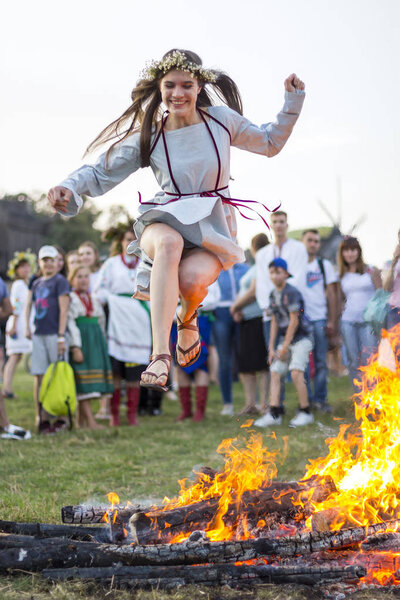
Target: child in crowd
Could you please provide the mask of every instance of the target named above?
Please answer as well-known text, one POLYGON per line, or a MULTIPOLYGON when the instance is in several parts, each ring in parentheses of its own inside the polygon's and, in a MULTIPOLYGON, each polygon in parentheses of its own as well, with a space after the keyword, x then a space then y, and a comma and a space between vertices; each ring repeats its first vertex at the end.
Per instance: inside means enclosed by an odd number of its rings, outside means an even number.
POLYGON ((33 283, 27 296, 25 314, 26 337, 32 340, 31 373, 34 377, 34 396, 36 412, 36 419, 39 425, 39 432, 44 434, 53 433, 66 427, 66 422, 58 418, 55 423, 51 426, 48 415, 41 415, 45 418, 40 420, 39 405, 40 387, 44 374, 51 363, 55 362, 61 357, 65 360, 67 355, 65 338, 69 301, 69 286, 65 277, 58 272, 59 265, 58 260, 59 252, 55 247, 47 245, 40 248, 38 258, 41 275, 33 283), (35 307, 35 317, 34 322, 35 330, 32 337, 30 318, 32 303, 35 307))
POLYGON ((96 423, 91 408, 90 400, 113 391, 111 365, 109 360, 105 338, 105 314, 100 302, 89 293, 90 281, 90 269, 82 265, 77 265, 69 277, 69 282, 73 290, 70 295, 70 303, 68 315, 68 337, 71 354, 71 363, 75 376, 78 403, 78 411, 77 422, 79 426, 86 426, 91 429, 103 428, 96 423))
MULTIPOLYGON (((14 425, 9 422, 6 411, 5 403, 1 387, 1 368, 0 371, 0 438, 5 439, 28 440, 31 436, 30 432, 20 427, 14 425)), ((12 307, 6 285, 0 276, 0 320, 6 319, 8 317, 12 314, 12 307)), ((0 329, 0 345, 1 343, 1 337, 2 333, 0 329)))
POLYGON ((270 407, 268 412, 262 417, 256 420, 254 424, 260 427, 267 427, 281 424, 283 409, 280 405, 280 395, 281 377, 286 375, 289 370, 297 392, 300 406, 297 416, 290 421, 289 427, 297 427, 312 423, 314 419, 310 409, 304 375, 313 345, 311 335, 311 327, 304 314, 304 302, 301 293, 293 286, 287 283, 287 279, 292 276, 288 271, 287 262, 281 258, 275 258, 269 265, 269 275, 274 287, 270 295, 269 313, 271 317, 271 327, 268 354, 269 358, 271 376, 270 407), (279 338, 279 344, 276 349, 276 342, 279 338))
MULTIPOLYGON (((202 304, 201 310, 198 311, 198 321, 201 349, 199 356, 193 363, 183 367, 177 366, 177 378, 180 402, 182 410, 176 421, 181 421, 193 417, 193 421, 198 422, 204 420, 208 394, 209 378, 208 365, 209 347, 212 323, 214 319, 212 311, 215 309, 220 299, 220 291, 218 283, 214 282, 208 289, 208 293, 202 304), (194 416, 192 410, 192 403, 191 399, 193 382, 195 389, 195 400, 196 410, 194 416)), ((171 343, 176 363, 177 336, 180 325, 178 318, 178 325, 174 322, 172 326, 171 337, 171 343)))
POLYGON ((96 287, 99 274, 100 266, 101 266, 100 261, 99 251, 95 243, 89 240, 82 243, 80 245, 77 252, 78 252, 79 261, 84 265, 90 269, 90 291, 92 292, 96 287))
POLYGON ((4 388, 3 392, 6 398, 16 398, 13 389, 13 381, 16 368, 23 355, 32 351, 32 342, 25 338, 25 324, 24 317, 25 305, 28 293, 28 282, 31 275, 36 269, 36 257, 28 250, 24 252, 15 252, 13 259, 9 262, 8 269, 8 275, 13 281, 10 294, 10 300, 12 305, 13 311, 7 322, 6 329, 6 347, 8 359, 4 368, 4 388))
POLYGON ((65 258, 66 262, 66 269, 67 277, 70 277, 69 276, 76 266, 79 264, 80 260, 78 252, 78 250, 74 249, 76 250, 72 250, 67 253, 65 258))

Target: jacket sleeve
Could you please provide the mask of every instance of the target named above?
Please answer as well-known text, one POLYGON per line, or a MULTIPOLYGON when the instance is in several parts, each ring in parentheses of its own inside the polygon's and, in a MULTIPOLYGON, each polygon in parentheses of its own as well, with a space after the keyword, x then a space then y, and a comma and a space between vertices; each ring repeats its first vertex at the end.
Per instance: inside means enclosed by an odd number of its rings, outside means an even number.
POLYGON ((100 196, 113 188, 124 180, 131 174, 140 168, 140 154, 139 145, 140 133, 135 133, 127 138, 113 149, 106 165, 106 153, 102 154, 94 165, 89 165, 85 164, 72 173, 63 181, 59 185, 70 189, 73 193, 73 197, 67 207, 67 212, 61 214, 68 217, 75 216, 83 205, 82 194, 93 197, 100 196))
POLYGON ((258 126, 254 124, 249 120, 230 108, 219 107, 224 110, 216 112, 217 117, 221 113, 230 132, 231 136, 231 145, 251 152, 271 157, 279 153, 286 143, 300 114, 305 96, 305 92, 285 92, 285 101, 282 109, 278 114, 275 121, 258 126))

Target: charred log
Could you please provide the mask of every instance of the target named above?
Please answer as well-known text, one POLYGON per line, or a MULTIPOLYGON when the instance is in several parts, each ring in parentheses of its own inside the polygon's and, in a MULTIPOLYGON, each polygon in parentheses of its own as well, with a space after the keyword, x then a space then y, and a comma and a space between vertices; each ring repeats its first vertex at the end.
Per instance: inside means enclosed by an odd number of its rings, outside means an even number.
POLYGON ((138 506, 125 507, 115 506, 113 508, 101 506, 83 506, 79 505, 75 506, 70 505, 62 507, 61 512, 61 519, 63 523, 70 524, 88 524, 103 523, 107 522, 107 518, 117 510, 121 521, 127 523, 132 515, 142 508, 138 506))
MULTIPOLYGON (((224 542, 185 542, 181 544, 142 546, 125 546, 68 540, 61 538, 25 539, 26 536, 0 536, 0 568, 4 571, 15 569, 34 571, 46 568, 105 567, 120 564, 131 566, 163 566, 242 562, 261 558, 278 556, 282 559, 308 555, 326 550, 348 548, 358 544, 372 534, 387 529, 391 529, 398 521, 337 532, 319 533, 309 533, 278 539, 273 536, 251 540, 224 542)), ((384 560, 377 555, 376 562, 384 560)), ((398 568, 397 561, 394 566, 398 568)))
MULTIPOLYGON (((276 482, 263 489, 245 492, 239 502, 230 504, 226 513, 223 518, 225 524, 232 527, 240 517, 245 518, 250 527, 255 527, 258 521, 273 513, 285 513, 289 518, 297 514, 297 509, 293 503, 312 501, 321 501, 336 491, 335 485, 330 477, 324 480, 312 479, 296 482, 276 482)), ((155 508, 151 510, 135 512, 130 519, 130 530, 133 540, 139 544, 164 543, 173 539, 176 535, 194 530, 204 530, 211 523, 218 510, 219 498, 212 499, 167 510, 163 508, 155 508)))
POLYGON ((155 586, 165 588, 191 584, 200 585, 215 585, 238 584, 251 585, 263 583, 294 583, 310 585, 314 585, 324 582, 340 581, 355 582, 365 575, 365 569, 359 566, 327 567, 292 566, 254 565, 236 565, 217 564, 202 566, 148 567, 128 567, 118 566, 114 568, 102 569, 62 569, 44 570, 43 577, 53 580, 77 579, 92 580, 108 585, 112 581, 114 586, 130 588, 147 588, 155 586))
POLYGON ((85 540, 89 541, 93 540, 101 542, 109 542, 109 534, 106 528, 100 527, 71 527, 66 525, 35 523, 21 523, 10 521, 6 521, 0 520, 0 532, 6 533, 40 537, 62 537, 79 540, 85 540))

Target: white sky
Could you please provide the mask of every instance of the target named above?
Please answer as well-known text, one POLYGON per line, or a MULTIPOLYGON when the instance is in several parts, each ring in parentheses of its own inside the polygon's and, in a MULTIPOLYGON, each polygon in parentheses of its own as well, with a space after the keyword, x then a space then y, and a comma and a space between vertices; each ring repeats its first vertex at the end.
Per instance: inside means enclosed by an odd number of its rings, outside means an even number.
MULTIPOLYGON (((96 134, 130 104, 130 92, 147 60, 159 57, 172 47, 190 48, 202 56, 205 67, 221 67, 237 82, 243 98, 245 115, 257 124, 272 121, 282 105, 284 77, 295 71, 306 83, 307 96, 301 116, 286 147, 277 157, 270 159, 232 149, 232 196, 262 200, 273 208, 279 201, 288 213, 291 228, 331 224, 317 203, 320 198, 336 218, 340 212, 337 189, 341 188, 342 227, 345 232, 365 214, 366 220, 357 231, 367 260, 379 266, 392 255, 400 225, 400 151, 399 116, 400 0, 212 0, 194 1, 129 0, 68 0, 65 4, 48 0, 22 0, 2 6, 2 30, 0 38, 0 140, 0 193, 45 192, 80 165, 83 151, 96 134)), ((125 204, 134 216, 137 206, 137 190, 149 198, 158 188, 149 168, 136 174, 96 202, 104 209, 114 203, 125 204)), ((251 236, 262 230, 262 222, 250 223, 239 217, 239 240, 246 247, 251 236)))

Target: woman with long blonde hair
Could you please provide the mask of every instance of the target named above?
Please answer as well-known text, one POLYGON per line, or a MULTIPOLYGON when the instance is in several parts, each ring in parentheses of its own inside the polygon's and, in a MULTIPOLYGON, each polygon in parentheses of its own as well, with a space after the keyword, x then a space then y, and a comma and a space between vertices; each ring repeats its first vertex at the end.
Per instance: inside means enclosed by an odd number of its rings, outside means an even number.
POLYGON ((232 199, 229 193, 230 165, 230 145, 271 158, 281 150, 289 137, 300 113, 304 98, 304 83, 293 73, 285 81, 285 103, 275 122, 257 126, 242 116, 242 104, 240 94, 234 81, 222 71, 203 68, 201 58, 193 51, 173 49, 147 67, 132 93, 132 104, 123 115, 105 128, 88 148, 92 149, 105 141, 116 140, 94 166, 84 165, 59 185, 49 191, 49 200, 53 208, 65 215, 74 216, 82 204, 81 194, 92 196, 104 194, 140 167, 151 167, 162 190, 154 198, 141 202, 138 218, 134 226, 135 238, 129 249, 143 259, 137 275, 137 298, 150 298, 153 341, 153 352, 150 365, 142 375, 141 385, 165 391, 171 361, 168 338, 179 297, 177 363, 183 367, 193 364, 201 351, 197 323, 197 309, 207 294, 208 286, 217 279, 221 269, 227 270, 235 263, 244 261, 244 253, 236 242, 235 209, 251 218, 257 211, 255 201, 232 199), (216 106, 218 100, 224 105, 216 106))

